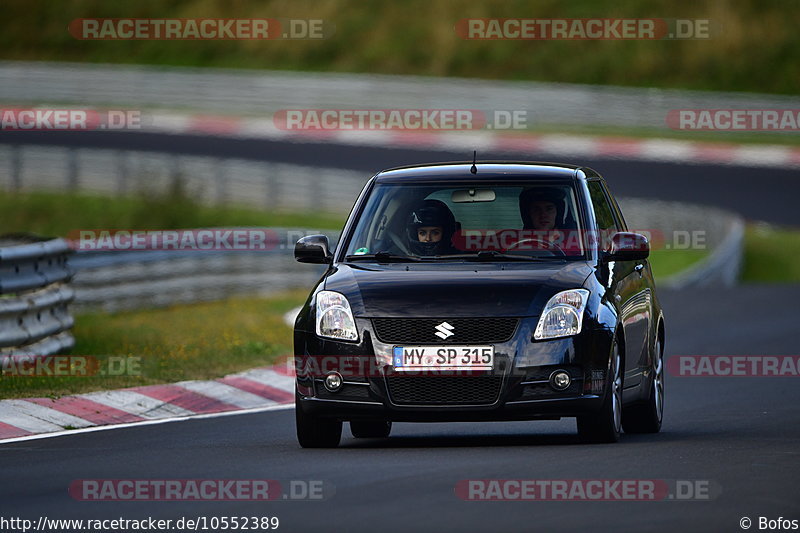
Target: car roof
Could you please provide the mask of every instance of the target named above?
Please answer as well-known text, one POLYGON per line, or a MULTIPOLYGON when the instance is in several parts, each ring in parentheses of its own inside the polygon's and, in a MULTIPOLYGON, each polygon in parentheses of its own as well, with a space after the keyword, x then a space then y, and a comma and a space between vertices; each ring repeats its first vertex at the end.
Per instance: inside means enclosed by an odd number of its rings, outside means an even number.
POLYGON ((469 162, 451 162, 398 167, 384 170, 376 175, 376 180, 380 182, 395 182, 441 180, 453 179, 482 181, 489 180, 507 180, 512 181, 535 178, 546 180, 564 180, 571 181, 584 175, 593 176, 599 175, 587 167, 557 163, 493 161, 477 161, 475 165, 478 171, 474 174, 470 172, 473 162, 469 162))

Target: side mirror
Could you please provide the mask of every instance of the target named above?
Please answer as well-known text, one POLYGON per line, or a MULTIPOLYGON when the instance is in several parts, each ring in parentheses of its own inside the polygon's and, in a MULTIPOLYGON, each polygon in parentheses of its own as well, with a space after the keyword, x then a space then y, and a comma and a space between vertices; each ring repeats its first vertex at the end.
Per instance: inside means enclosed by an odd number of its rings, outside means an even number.
POLYGON ((644 235, 628 232, 618 232, 613 235, 611 242, 610 250, 606 256, 607 261, 633 261, 646 259, 649 255, 650 249, 648 240, 644 235))
POLYGON ((332 260, 332 255, 329 248, 329 239, 324 235, 312 235, 301 238, 295 243, 294 255, 296 260, 301 263, 324 264, 329 264, 332 260))

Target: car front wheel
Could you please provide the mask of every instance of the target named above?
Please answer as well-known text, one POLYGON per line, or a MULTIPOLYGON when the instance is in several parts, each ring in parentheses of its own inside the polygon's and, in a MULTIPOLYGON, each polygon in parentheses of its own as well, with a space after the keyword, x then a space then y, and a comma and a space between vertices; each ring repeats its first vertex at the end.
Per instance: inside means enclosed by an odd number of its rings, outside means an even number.
POLYGON ((623 385, 622 368, 622 360, 618 344, 615 338, 609 364, 606 397, 600 412, 577 417, 577 427, 580 440, 585 443, 613 443, 619 441, 622 421, 622 389, 623 385))
POLYGON ((650 393, 647 402, 633 405, 625 410, 623 418, 623 428, 626 433, 658 433, 662 425, 664 401, 664 371, 663 352, 661 340, 657 339, 654 349, 655 362, 650 383, 650 393))

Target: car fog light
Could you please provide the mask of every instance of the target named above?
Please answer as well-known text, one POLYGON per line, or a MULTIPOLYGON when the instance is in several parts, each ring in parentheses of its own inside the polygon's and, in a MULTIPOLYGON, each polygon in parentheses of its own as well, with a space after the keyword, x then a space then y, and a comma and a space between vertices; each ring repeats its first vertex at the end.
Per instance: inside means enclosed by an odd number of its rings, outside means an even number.
POLYGON ((557 370, 552 373, 550 377, 550 383, 551 387, 557 390, 561 391, 567 389, 571 383, 571 379, 568 373, 562 370, 557 370))
POLYGON ((337 372, 332 372, 327 374, 324 380, 324 385, 327 390, 331 392, 335 392, 339 390, 342 386, 343 380, 342 376, 337 372))

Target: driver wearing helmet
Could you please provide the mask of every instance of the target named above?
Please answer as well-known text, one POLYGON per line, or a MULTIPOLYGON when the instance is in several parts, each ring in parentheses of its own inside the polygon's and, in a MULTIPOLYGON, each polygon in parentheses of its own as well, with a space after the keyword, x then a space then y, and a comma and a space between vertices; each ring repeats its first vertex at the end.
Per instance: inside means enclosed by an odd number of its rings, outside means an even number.
POLYGON ((408 245, 411 252, 421 256, 430 256, 457 253, 457 251, 452 245, 452 238, 456 228, 456 222, 453 214, 444 202, 430 199, 424 201, 410 212, 406 227, 408 245))

